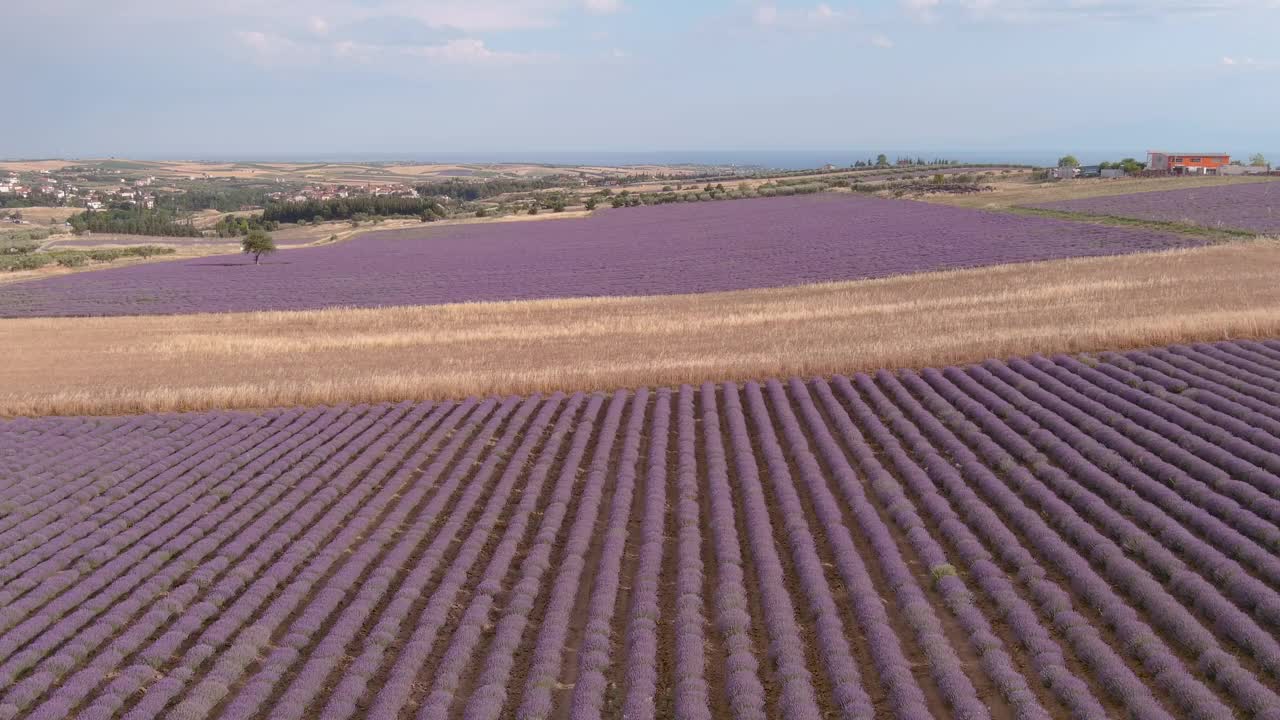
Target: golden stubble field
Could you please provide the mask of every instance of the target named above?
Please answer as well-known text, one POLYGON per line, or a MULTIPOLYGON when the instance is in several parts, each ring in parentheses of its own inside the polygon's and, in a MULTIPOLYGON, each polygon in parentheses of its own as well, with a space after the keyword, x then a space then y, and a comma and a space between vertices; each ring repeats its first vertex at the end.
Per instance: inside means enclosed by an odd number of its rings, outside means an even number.
POLYGON ((1066 260, 777 289, 655 297, 580 299, 395 308, 108 318, 17 319, 0 321, 0 345, 8 350, 0 378, 0 415, 99 414, 457 397, 467 395, 612 388, 799 375, 824 375, 887 367, 935 366, 1024 354, 1126 349, 1164 344, 1280 335, 1280 287, 1273 270, 1280 265, 1280 242, 1260 241, 1119 257, 1066 260))

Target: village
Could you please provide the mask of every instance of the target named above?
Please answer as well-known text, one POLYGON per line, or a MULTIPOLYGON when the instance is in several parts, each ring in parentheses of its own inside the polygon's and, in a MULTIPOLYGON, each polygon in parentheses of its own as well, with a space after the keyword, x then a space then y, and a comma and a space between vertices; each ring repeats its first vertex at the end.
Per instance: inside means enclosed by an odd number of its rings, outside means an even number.
POLYGON ((120 170, 87 170, 81 166, 55 170, 43 169, 24 172, 9 170, 0 175, 0 207, 64 207, 97 210, 110 207, 129 207, 153 209, 166 198, 183 195, 196 189, 207 193, 218 187, 247 191, 250 200, 233 209, 252 209, 267 201, 288 202, 321 201, 365 196, 417 198, 419 193, 408 183, 372 183, 356 184, 300 183, 281 178, 271 180, 269 185, 260 181, 249 182, 213 177, 208 174, 193 174, 183 178, 159 178, 155 175, 133 175, 120 170))

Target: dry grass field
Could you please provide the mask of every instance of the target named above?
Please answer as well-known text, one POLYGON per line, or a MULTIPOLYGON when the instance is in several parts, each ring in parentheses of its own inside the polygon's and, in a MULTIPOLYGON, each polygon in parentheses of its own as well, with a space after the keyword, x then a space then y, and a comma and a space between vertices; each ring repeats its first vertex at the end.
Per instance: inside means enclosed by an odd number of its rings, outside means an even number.
POLYGON ((30 319, 0 321, 0 345, 8 350, 0 378, 0 415, 99 414, 459 397, 464 395, 590 389, 849 372, 886 367, 939 366, 1029 353, 1113 350, 1173 343, 1280 335, 1280 287, 1273 274, 1280 261, 1280 243, 1262 241, 1140 255, 1037 263, 778 289, 661 297, 580 299, 399 308, 151 317, 30 319))
POLYGON ((70 166, 78 164, 77 161, 59 160, 24 160, 20 161, 8 161, 0 162, 0 171, 27 172, 37 172, 46 170, 52 172, 70 166))
POLYGON ((23 208, 11 208, 0 211, 0 215, 6 215, 11 212, 21 212, 22 218, 30 224, 14 225, 6 224, 0 225, 0 231, 11 230, 26 230, 48 226, 51 219, 56 223, 62 223, 72 215, 82 211, 82 208, 66 207, 25 207, 23 208))

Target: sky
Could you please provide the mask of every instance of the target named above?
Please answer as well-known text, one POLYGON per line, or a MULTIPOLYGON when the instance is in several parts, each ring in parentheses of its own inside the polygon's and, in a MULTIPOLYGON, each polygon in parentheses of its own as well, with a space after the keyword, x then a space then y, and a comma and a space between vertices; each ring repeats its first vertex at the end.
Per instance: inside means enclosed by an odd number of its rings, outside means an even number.
POLYGON ((813 2, 725 0, 66 0, 0 0, 5 30, 0 59, 7 71, 0 121, 0 157, 251 158, 589 152, 877 149, 1141 153, 1150 148, 1243 152, 1280 149, 1280 0, 861 0, 813 2))

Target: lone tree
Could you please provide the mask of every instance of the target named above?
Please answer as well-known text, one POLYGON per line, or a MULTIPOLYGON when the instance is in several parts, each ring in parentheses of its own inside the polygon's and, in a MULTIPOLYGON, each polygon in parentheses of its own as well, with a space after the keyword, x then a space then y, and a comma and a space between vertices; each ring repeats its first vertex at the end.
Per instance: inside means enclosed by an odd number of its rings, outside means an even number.
POLYGON ((254 229, 249 232, 241 241, 242 252, 253 255, 255 265, 260 264, 260 259, 262 255, 271 253, 276 251, 276 247, 273 240, 269 234, 259 229, 254 229))
POLYGON ((1250 157, 1250 165, 1256 167, 1267 167, 1269 164, 1265 156, 1261 153, 1256 153, 1250 157))
POLYGON ((890 165, 887 156, 884 154, 878 154, 876 161, 876 165, 881 167, 890 165))
POLYGON ((1059 159, 1058 163, 1058 167, 1063 168, 1072 168, 1079 167, 1080 163, 1076 157, 1072 155, 1067 155, 1059 159))

